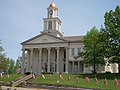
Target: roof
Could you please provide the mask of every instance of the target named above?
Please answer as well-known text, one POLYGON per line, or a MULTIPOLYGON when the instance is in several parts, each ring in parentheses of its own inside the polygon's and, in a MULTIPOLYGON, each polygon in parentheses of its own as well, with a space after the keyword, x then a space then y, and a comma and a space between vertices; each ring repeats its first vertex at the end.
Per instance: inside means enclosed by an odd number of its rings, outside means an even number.
POLYGON ((44 35, 46 35, 56 38, 65 42, 66 42, 68 41, 63 38, 57 37, 47 33, 42 32, 42 34, 40 34, 27 40, 21 43, 21 44, 25 44, 30 41, 35 39, 44 35))
POLYGON ((58 39, 63 41, 64 42, 69 42, 73 43, 78 42, 82 42, 83 40, 82 41, 83 37, 84 36, 69 36, 61 37, 57 37, 47 33, 42 32, 42 33, 38 35, 27 40, 21 43, 22 45, 25 44, 30 41, 35 39, 44 35, 47 35, 58 39))
POLYGON ((64 40, 71 41, 82 41, 83 37, 84 36, 67 36, 62 38, 66 39, 64 40))

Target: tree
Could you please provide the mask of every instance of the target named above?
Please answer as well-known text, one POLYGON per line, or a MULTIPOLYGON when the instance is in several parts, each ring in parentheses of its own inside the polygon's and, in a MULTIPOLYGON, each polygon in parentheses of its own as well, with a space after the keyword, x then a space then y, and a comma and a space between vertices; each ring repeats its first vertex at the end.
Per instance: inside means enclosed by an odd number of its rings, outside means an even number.
POLYGON ((89 32, 88 31, 85 37, 84 35, 83 42, 84 46, 84 50, 85 51, 81 52, 81 54, 84 59, 84 63, 91 65, 93 65, 94 70, 93 73, 96 73, 96 65, 102 64, 101 65, 105 64, 104 57, 102 53, 102 49, 103 49, 101 44, 102 44, 100 41, 100 37, 99 39, 100 36, 100 34, 97 28, 96 30, 96 27, 93 27, 89 32))
POLYGON ((0 57, 0 70, 4 71, 8 68, 9 64, 9 63, 8 59, 7 59, 5 54, 1 54, 0 57))
POLYGON ((7 68, 9 64, 9 62, 6 57, 6 54, 2 52, 4 51, 4 50, 1 44, 2 44, 0 39, 0 70, 5 71, 7 68))
POLYGON ((17 60, 16 61, 15 65, 14 70, 15 71, 21 68, 21 58, 23 58, 19 56, 17 60))
POLYGON ((0 53, 1 55, 3 50, 4 52, 4 50, 1 44, 2 44, 0 39, 0 53))
POLYGON ((15 61, 13 59, 9 59, 9 63, 10 61, 9 65, 9 69, 11 74, 15 73, 15 68, 14 70, 15 66, 15 61))
POLYGON ((101 27, 100 32, 100 38, 99 36, 100 40, 102 49, 102 53, 104 57, 106 60, 107 63, 110 59, 111 57, 112 48, 111 50, 110 46, 111 48, 109 40, 109 35, 106 31, 105 28, 101 27))
POLYGON ((7 58, 5 53, 3 53, 4 50, 1 44, 2 44, 1 41, 0 39, 0 70, 3 71, 10 71, 8 72, 12 74, 15 73, 18 68, 20 68, 21 57, 18 57, 18 58, 15 64, 15 61, 13 59, 7 58))
POLYGON ((110 58, 109 56, 109 62, 112 63, 118 63, 119 67, 119 74, 120 72, 120 6, 117 6, 114 12, 113 10, 112 10, 108 12, 106 12, 104 17, 105 19, 105 24, 104 22, 105 26, 105 30, 103 34, 104 34, 104 37, 106 33, 108 35, 108 39, 106 40, 108 40, 109 48, 108 49, 110 50, 109 54, 110 58))

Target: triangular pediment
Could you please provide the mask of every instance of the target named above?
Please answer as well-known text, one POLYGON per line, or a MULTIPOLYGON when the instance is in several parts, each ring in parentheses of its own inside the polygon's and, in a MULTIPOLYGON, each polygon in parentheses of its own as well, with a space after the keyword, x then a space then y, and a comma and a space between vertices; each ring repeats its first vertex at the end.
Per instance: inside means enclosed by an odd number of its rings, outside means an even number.
POLYGON ((64 42, 68 41, 62 38, 51 35, 46 33, 41 33, 43 34, 40 34, 34 37, 23 42, 20 44, 30 44, 43 43, 50 43, 60 42, 64 42))

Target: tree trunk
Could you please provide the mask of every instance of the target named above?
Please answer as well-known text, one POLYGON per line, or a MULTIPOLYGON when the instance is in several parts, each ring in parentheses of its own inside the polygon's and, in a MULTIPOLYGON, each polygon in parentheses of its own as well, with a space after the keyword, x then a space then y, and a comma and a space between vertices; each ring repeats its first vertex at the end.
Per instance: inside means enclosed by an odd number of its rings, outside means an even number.
POLYGON ((94 58, 94 62, 92 63, 94 63, 93 68, 94 69, 93 73, 96 74, 96 65, 95 58, 95 54, 93 60, 94 58))
POLYGON ((96 74, 96 72, 95 61, 94 62, 94 69, 93 73, 96 74))

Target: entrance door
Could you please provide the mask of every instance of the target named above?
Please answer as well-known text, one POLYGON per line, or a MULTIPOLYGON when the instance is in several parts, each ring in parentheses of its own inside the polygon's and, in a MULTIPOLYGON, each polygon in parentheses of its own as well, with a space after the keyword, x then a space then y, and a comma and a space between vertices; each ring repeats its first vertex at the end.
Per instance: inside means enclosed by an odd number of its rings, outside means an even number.
POLYGON ((50 66, 50 72, 53 72, 53 63, 51 61, 50 66))
POLYGON ((78 73, 78 62, 74 62, 74 73, 78 73))
POLYGON ((47 72, 47 64, 45 64, 45 72, 47 72))

